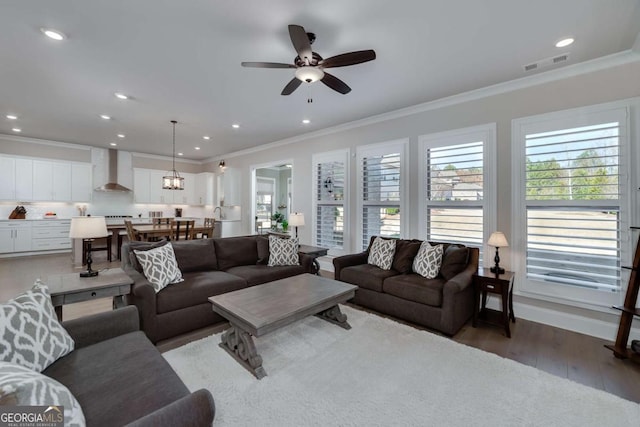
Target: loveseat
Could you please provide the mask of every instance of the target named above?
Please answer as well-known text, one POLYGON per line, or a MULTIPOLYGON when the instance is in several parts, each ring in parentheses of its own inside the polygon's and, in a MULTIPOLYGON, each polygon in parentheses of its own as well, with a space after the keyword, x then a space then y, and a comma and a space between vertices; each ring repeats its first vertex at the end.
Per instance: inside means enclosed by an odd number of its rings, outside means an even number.
POLYGON ((209 391, 202 389, 191 393, 156 348, 140 330, 137 309, 131 306, 120 309, 64 322, 62 324, 75 342, 75 349, 46 368, 43 374, 65 385, 80 404, 87 426, 211 426, 215 413, 214 401, 209 391))
POLYGON ((168 286, 157 293, 142 272, 142 268, 136 259, 134 250, 147 250, 166 243, 131 242, 123 246, 122 268, 134 281, 132 292, 127 298, 127 303, 136 305, 139 311, 142 329, 153 343, 204 327, 225 321, 219 314, 213 312, 208 297, 300 274, 313 272, 313 258, 299 252, 299 265, 275 266, 268 266, 269 254, 269 239, 264 236, 241 236, 239 237, 219 238, 179 241, 171 242, 178 266, 185 281, 168 286))
POLYGON ((352 301, 358 305, 439 331, 452 336, 473 316, 474 294, 471 277, 478 270, 479 249, 446 243, 429 242, 432 246, 443 244, 442 265, 437 277, 429 280, 413 271, 412 264, 422 242, 418 240, 398 239, 391 267, 388 271, 368 263, 369 252, 376 236, 371 238, 368 249, 360 253, 347 255, 334 258, 335 279, 359 286, 352 301))

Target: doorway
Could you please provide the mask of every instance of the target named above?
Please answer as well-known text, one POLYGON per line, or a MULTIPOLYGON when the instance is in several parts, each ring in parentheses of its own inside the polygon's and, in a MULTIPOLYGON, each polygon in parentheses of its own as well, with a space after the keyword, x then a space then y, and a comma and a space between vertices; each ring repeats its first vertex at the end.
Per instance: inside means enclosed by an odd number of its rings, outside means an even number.
POLYGON ((288 221, 291 212, 292 194, 292 175, 293 163, 290 159, 269 164, 256 165, 252 167, 252 228, 256 234, 265 234, 270 231, 281 231, 288 221))

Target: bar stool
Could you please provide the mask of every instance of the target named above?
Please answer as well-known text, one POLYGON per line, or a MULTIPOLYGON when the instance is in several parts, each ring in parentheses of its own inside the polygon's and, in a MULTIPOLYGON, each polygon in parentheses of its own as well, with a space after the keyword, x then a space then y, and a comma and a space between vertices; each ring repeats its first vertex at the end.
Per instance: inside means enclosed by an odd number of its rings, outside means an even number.
MULTIPOLYGON (((110 230, 108 236, 101 238, 94 239, 91 248, 91 252, 103 251, 107 251, 107 259, 110 263, 112 260, 112 256, 111 252, 113 232, 110 230), (105 246, 95 246, 96 243, 100 243, 103 241, 107 242, 105 246)), ((84 266, 87 262, 87 256, 88 244, 87 240, 83 240, 82 253, 82 262, 84 266)))

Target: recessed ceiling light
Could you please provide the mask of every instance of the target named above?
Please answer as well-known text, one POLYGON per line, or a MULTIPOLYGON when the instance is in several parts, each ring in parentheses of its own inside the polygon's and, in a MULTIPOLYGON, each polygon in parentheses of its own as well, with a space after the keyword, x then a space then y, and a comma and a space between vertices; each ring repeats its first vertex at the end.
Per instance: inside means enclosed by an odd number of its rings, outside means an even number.
POLYGON ((574 41, 574 39, 572 38, 566 38, 559 41, 554 45, 557 47, 565 47, 571 45, 574 41))
POLYGON ((7 119, 12 120, 16 120, 17 118, 17 116, 16 115, 8 114, 6 116, 7 119))
POLYGON ((178 156, 183 156, 183 154, 184 153, 180 152, 176 154, 178 154, 178 156))
POLYGON ((310 120, 308 119, 303 119, 302 122, 304 124, 309 124, 310 122, 310 120))
POLYGON ((123 134, 117 134, 117 137, 121 138, 125 138, 125 135, 123 134))
POLYGON ((12 131, 18 133, 19 133, 23 131, 19 128, 12 128, 12 131))
POLYGON ((106 115, 100 115, 101 118, 105 120, 110 120, 111 118, 110 116, 106 115))
POLYGON ((210 140, 210 137, 208 136, 203 136, 203 139, 206 140, 210 140))
POLYGON ((110 146, 117 146, 117 143, 113 142, 112 143, 111 141, 110 146))
POLYGON ((58 41, 64 40, 67 37, 62 32, 55 30, 51 29, 41 28, 41 32, 51 39, 58 41))
POLYGON ((232 126, 235 130, 236 129, 240 128, 240 125, 238 124, 232 124, 232 126))
POLYGON ((195 148, 195 150, 200 150, 200 147, 197 146, 193 148, 195 148))
POLYGON ((123 100, 127 100, 128 98, 128 96, 122 93, 116 92, 114 95, 118 98, 123 100))

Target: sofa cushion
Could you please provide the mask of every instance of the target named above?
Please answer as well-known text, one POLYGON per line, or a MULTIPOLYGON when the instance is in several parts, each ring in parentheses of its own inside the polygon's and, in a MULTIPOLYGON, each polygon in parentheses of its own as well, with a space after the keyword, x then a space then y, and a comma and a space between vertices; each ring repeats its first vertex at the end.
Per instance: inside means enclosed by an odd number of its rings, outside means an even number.
POLYGON ((267 265, 269 260, 269 241, 268 237, 262 236, 256 236, 257 249, 257 253, 258 257, 257 264, 267 265))
POLYGON ((236 276, 241 277, 247 281, 248 286, 252 286, 277 280, 296 275, 305 273, 304 267, 300 265, 290 266, 275 266, 271 267, 263 265, 253 265, 249 266, 239 266, 230 268, 227 272, 236 276))
POLYGON ((463 246, 449 245, 444 252, 442 262, 440 269, 440 274, 445 280, 449 280, 465 269, 468 263, 469 252, 468 248, 463 246))
POLYGON ((395 253, 392 265, 392 268, 400 273, 405 274, 412 272, 412 267, 413 261, 421 246, 421 241, 417 240, 407 240, 401 239, 397 241, 395 253))
POLYGON ((377 237, 371 246, 368 258, 368 264, 376 266, 384 270, 390 270, 392 265, 396 248, 397 239, 385 239, 377 237))
POLYGON ((141 264, 139 263, 134 250, 140 251, 144 251, 149 250, 166 245, 169 242, 166 240, 162 240, 158 242, 143 242, 135 241, 129 242, 129 260, 134 269, 140 273, 143 273, 143 269, 141 264))
POLYGON ((167 287, 157 294, 157 306, 156 310, 159 314, 194 306, 207 302, 208 297, 244 288, 247 286, 246 280, 228 273, 214 270, 214 271, 186 273, 183 277, 184 281, 181 283, 167 287))
POLYGON ((189 394, 188 389, 143 332, 136 331, 78 349, 53 364, 43 373, 65 385, 77 399, 83 410, 88 426, 117 426, 125 425, 167 405, 189 394), (119 410, 123 405, 126 401, 126 410, 119 410))
POLYGON ((72 351, 75 345, 74 341, 57 319, 47 286, 38 280, 31 289, 0 305, 0 360, 18 364, 33 371, 41 372, 56 360, 72 351))
MULTIPOLYGON (((40 373, 16 364, 0 361, 0 397, 12 396, 12 405, 29 406, 48 406, 52 405, 64 407, 64 426, 69 427, 85 427, 85 419, 79 403, 69 390, 61 383, 40 373)), ((19 422, 14 425, 21 425, 19 422)))
POLYGON ((173 249, 172 244, 167 244, 159 247, 144 251, 133 250, 139 262, 142 266, 144 275, 153 287, 156 293, 163 289, 170 284, 178 283, 183 281, 182 274, 178 266, 173 249))
POLYGON ((421 246, 414 260, 412 267, 413 271, 428 279, 432 279, 438 276, 440 269, 442 259, 443 249, 442 245, 431 246, 427 241, 421 243, 421 246))
POLYGON ((443 289, 445 281, 441 278, 427 279, 417 274, 408 274, 404 275, 399 275, 386 279, 382 286, 383 292, 407 300, 412 301, 431 306, 438 307, 442 306, 442 299, 443 289))
POLYGON ((218 268, 213 239, 197 239, 195 240, 189 240, 172 242, 174 253, 180 270, 184 273, 196 271, 202 271, 217 270, 218 268))
POLYGON ((218 268, 223 271, 235 266, 256 264, 258 258, 256 237, 233 237, 214 239, 215 250, 218 261, 218 268))
POLYGON ((298 265, 299 261, 298 250, 299 246, 297 238, 281 238, 274 236, 269 236, 269 253, 270 251, 268 266, 285 266, 298 265))
POLYGON ((340 279, 341 281, 353 284, 358 286, 364 288, 379 292, 382 292, 382 287, 383 281, 387 278, 399 274, 394 270, 384 270, 376 266, 368 264, 361 264, 344 268, 341 270, 340 279))

